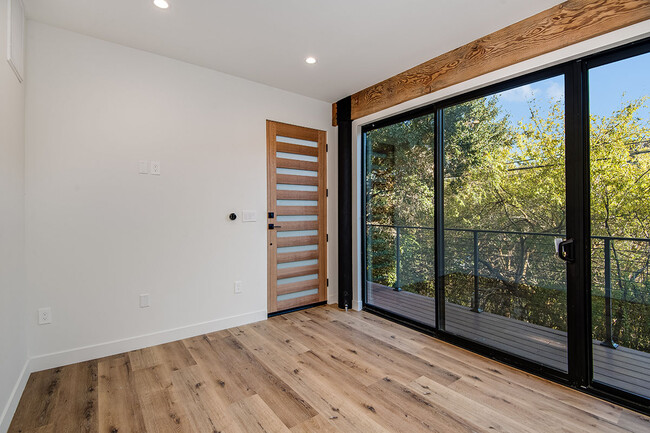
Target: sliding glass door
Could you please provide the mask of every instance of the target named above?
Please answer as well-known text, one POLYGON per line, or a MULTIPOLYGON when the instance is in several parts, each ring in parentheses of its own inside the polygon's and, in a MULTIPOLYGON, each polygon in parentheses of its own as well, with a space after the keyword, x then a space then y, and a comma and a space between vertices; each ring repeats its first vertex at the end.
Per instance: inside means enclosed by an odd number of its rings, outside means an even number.
POLYGON ((623 59, 606 58, 589 69, 590 156, 591 210, 591 268, 593 347, 593 377, 594 381, 641 396, 650 397, 650 113, 649 105, 650 99, 650 52, 623 59))
POLYGON ((501 92, 489 94, 442 108, 442 139, 444 175, 444 216, 443 221, 444 251, 441 259, 445 301, 444 329, 448 332, 561 371, 567 372, 567 292, 566 265, 555 253, 555 239, 566 239, 566 178, 565 174, 564 75, 559 75, 527 83, 501 92))
POLYGON ((365 308, 422 328, 450 341, 565 383, 650 412, 650 79, 650 40, 553 67, 461 95, 363 127, 364 172, 363 273, 365 308))
POLYGON ((434 160, 435 138, 435 116, 430 114, 376 128, 365 134, 366 168, 365 178, 366 204, 366 302, 408 319, 431 326, 435 326, 435 264, 431 259, 435 251, 435 192, 435 165, 434 160))

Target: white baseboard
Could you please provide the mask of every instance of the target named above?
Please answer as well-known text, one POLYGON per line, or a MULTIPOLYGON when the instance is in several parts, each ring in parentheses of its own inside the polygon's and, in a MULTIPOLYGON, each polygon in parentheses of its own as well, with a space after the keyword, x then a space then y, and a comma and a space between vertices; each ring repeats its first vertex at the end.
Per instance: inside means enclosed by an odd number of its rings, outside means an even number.
POLYGON ((263 310, 200 323, 172 329, 134 337, 57 352, 31 357, 30 367, 32 372, 53 368, 113 355, 179 340, 220 330, 243 325, 267 319, 267 312, 263 310))
POLYGON ((19 402, 30 374, 34 372, 118 354, 147 347, 163 344, 208 333, 256 322, 268 319, 266 310, 253 312, 214 320, 172 329, 139 336, 72 349, 33 357, 27 360, 0 418, 0 432, 3 433, 7 431, 19 402))
POLYGON ((26 361, 6 404, 0 415, 0 432, 4 433, 8 431, 14 414, 31 373, 30 366, 30 359, 26 360, 26 361))

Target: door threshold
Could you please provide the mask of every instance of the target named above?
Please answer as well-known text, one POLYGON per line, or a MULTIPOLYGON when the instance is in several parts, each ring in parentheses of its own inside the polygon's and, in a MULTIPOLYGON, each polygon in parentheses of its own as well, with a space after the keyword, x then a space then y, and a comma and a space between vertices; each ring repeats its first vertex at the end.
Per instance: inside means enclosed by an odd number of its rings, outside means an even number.
POLYGON ((272 317, 289 313, 303 310, 308 309, 319 306, 326 305, 328 301, 323 301, 321 302, 315 303, 290 309, 285 310, 271 313, 268 313, 267 317, 269 318, 272 317))

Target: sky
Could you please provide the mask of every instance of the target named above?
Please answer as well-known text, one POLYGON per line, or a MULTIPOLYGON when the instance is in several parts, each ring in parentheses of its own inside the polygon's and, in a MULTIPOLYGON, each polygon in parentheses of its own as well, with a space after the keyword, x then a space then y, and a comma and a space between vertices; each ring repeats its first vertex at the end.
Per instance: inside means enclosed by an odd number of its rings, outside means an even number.
MULTIPOLYGON (((639 56, 591 69, 589 73, 590 113, 601 116, 608 115, 620 108, 623 102, 650 95, 650 52, 639 56)), ((564 80, 563 76, 559 76, 519 87, 499 94, 500 104, 504 111, 510 113, 510 120, 513 124, 530 119, 529 103, 534 99, 542 115, 546 114, 554 101, 564 97, 564 80)), ((650 109, 646 108, 639 112, 641 117, 650 122, 650 109)))
MULTIPOLYGON (((628 101, 643 96, 650 96, 650 52, 639 56, 591 69, 589 78, 590 84, 590 108, 592 113, 600 116, 611 113, 615 109, 620 108, 623 101, 628 101)), ((650 120, 650 113, 649 109, 644 109, 642 115, 646 120, 650 120)))

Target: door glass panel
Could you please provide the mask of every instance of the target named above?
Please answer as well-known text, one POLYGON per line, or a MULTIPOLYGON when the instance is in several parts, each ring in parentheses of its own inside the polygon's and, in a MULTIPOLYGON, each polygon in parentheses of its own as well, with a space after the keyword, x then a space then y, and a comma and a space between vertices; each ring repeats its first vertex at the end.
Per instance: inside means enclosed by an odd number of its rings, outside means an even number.
POLYGON ((591 289, 593 340, 593 380, 645 397, 650 397, 650 269, 650 112, 648 105, 650 94, 648 75, 650 68, 650 54, 645 54, 591 69, 589 73, 591 218, 591 289))
POLYGON ((557 76, 443 109, 444 205, 444 256, 442 260, 445 300, 445 331, 561 371, 567 371, 567 329, 566 264, 555 255, 555 239, 565 239, 566 215, 564 105, 564 76, 557 76))
POLYGON ((434 157, 435 141, 434 122, 435 116, 431 114, 370 131, 364 134, 366 158, 365 198, 366 202, 366 303, 430 326, 435 326, 435 271, 434 212, 435 206, 434 186, 435 176, 434 157))

